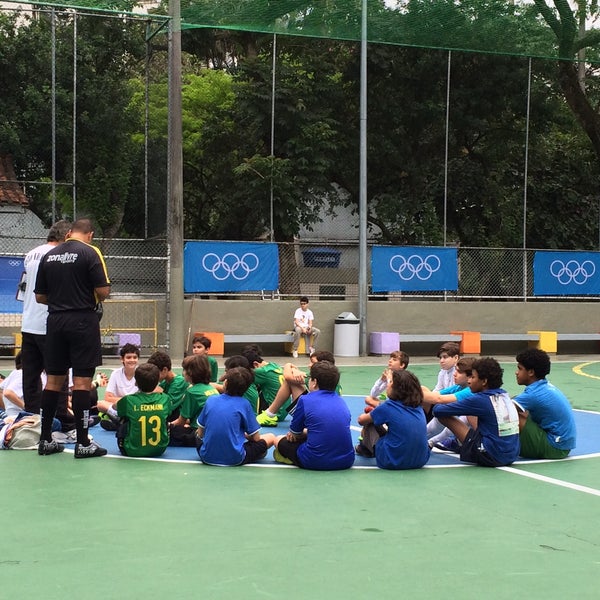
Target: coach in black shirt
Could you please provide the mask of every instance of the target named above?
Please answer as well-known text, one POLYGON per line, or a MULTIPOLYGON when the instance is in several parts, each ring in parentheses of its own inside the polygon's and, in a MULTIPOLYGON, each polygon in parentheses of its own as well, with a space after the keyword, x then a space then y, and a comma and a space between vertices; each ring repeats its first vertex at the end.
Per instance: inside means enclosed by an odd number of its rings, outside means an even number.
POLYGON ((95 310, 97 303, 106 299, 110 292, 110 284, 104 260, 100 251, 90 244, 94 235, 90 219, 79 219, 73 223, 64 243, 47 253, 40 264, 34 291, 38 302, 48 305, 48 315, 45 354, 47 382, 41 396, 42 420, 42 432, 38 452, 41 456, 64 451, 64 446, 51 439, 51 429, 61 389, 69 369, 73 369, 73 383, 72 406, 76 422, 77 440, 75 447, 75 458, 84 458, 104 455, 108 452, 89 439, 88 431, 91 383, 96 367, 102 363, 99 320, 95 310))

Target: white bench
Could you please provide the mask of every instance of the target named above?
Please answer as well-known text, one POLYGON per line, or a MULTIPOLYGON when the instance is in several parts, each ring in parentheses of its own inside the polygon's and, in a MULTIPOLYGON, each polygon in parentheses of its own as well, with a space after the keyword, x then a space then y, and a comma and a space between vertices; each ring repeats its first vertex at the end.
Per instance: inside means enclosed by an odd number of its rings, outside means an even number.
POLYGON ((600 333, 557 333, 557 341, 600 341, 600 333))
POLYGON ((246 343, 248 344, 253 343, 259 344, 262 343, 289 343, 293 342, 293 335, 285 333, 272 333, 270 334, 224 334, 224 343, 246 343))
POLYGON ((459 342, 462 340, 462 336, 448 333, 434 334, 420 334, 400 333, 400 343, 404 343, 413 342, 418 343, 429 342, 442 344, 448 341, 455 341, 459 342))

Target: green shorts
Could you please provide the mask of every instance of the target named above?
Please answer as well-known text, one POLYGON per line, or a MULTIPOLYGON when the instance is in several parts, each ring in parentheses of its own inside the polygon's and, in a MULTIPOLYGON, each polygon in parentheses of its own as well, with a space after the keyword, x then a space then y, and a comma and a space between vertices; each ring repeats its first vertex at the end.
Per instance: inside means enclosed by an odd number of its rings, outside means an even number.
POLYGON ((559 449, 551 445, 548 439, 546 432, 529 417, 528 417, 524 427, 520 432, 520 456, 525 458, 540 459, 561 459, 567 457, 570 451, 559 449))

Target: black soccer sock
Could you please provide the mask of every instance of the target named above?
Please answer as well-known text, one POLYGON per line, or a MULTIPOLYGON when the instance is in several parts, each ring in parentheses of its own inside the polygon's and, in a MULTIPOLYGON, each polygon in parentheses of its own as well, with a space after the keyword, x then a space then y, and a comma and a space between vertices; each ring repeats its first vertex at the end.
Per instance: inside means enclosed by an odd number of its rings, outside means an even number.
POLYGON ((52 441, 52 429, 53 421, 57 408, 58 402, 60 398, 60 392, 46 389, 42 391, 41 400, 41 439, 49 442, 52 441))
POLYGON ((75 419, 75 423, 77 435, 77 443, 85 446, 89 445, 90 441, 88 435, 89 417, 91 403, 90 398, 90 392, 86 390, 74 390, 72 393, 72 406, 75 419))

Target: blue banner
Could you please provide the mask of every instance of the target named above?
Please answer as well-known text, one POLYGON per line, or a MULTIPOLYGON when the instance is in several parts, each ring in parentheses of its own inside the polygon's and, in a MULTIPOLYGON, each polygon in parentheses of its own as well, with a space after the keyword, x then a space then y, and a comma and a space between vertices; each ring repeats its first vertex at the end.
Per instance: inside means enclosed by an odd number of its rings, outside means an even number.
POLYGON ((600 295, 600 253, 590 252, 573 252, 539 251, 535 253, 533 266, 534 280, 534 295, 600 295))
POLYGON ((279 288, 279 270, 278 247, 273 243, 219 242, 187 242, 184 249, 184 292, 189 293, 207 293, 253 291, 273 291, 279 288))
POLYGON ((455 291, 458 287, 457 252, 456 248, 389 246, 373 246, 371 258, 372 292, 448 291, 455 291))
POLYGON ((0 313, 21 313, 23 308, 23 302, 16 300, 17 287, 24 269, 24 262, 23 258, 11 257, 0 257, 0 313))

